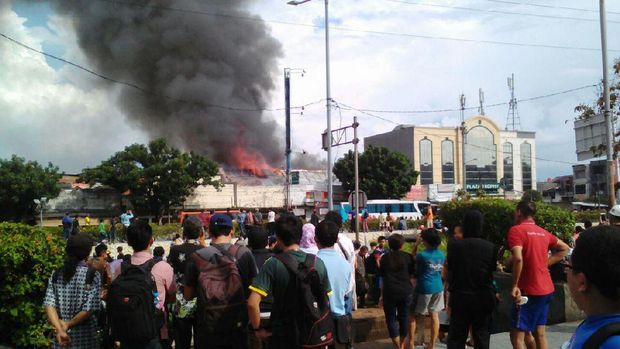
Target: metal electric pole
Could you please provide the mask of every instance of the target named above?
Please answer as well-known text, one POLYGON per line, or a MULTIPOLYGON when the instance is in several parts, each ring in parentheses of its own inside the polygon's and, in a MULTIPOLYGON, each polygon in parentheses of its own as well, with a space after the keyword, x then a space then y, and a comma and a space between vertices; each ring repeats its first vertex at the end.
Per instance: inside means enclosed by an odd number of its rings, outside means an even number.
POLYGON ((359 221, 360 207, 359 184, 359 180, 358 147, 359 140, 357 136, 357 129, 359 125, 357 121, 357 117, 354 115, 354 122, 352 126, 354 131, 354 136, 353 140, 354 148, 354 165, 355 187, 355 216, 355 228, 356 240, 359 241, 359 221))
POLYGON ((303 76, 305 72, 303 69, 293 68, 284 68, 284 73, 285 106, 285 126, 286 132, 285 151, 286 161, 285 198, 286 202, 285 202, 287 210, 291 208, 291 197, 290 193, 291 181, 291 156, 292 152, 291 143, 291 105, 290 101, 291 97, 290 92, 290 78, 292 73, 299 73, 303 76))
POLYGON ((600 17, 601 39, 603 74, 603 88, 604 110, 604 114, 606 126, 607 138, 606 136, 607 160, 608 204, 610 209, 616 204, 615 191, 614 168, 614 162, 613 158, 614 148, 614 129, 613 131, 610 109, 610 102, 608 72, 608 68, 606 28, 605 0, 600 0, 600 17))

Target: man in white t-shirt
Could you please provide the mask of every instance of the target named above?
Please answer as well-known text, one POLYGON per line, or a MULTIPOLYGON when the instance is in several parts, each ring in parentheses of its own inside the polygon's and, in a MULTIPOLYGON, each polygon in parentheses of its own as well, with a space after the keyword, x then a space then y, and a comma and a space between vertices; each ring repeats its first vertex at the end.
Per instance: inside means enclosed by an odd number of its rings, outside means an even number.
MULTIPOLYGON (((353 271, 355 270, 356 264, 355 248, 351 239, 341 232, 338 235, 338 239, 333 248, 351 265, 353 271)), ((355 279, 354 277, 350 278, 349 286, 345 300, 345 309, 347 314, 349 314, 356 308, 355 279)), ((338 211, 333 210, 328 212, 325 216, 325 220, 334 222, 339 228, 342 231, 342 217, 338 211)))
POLYGON ((274 211, 273 210, 269 210, 268 213, 268 227, 269 235, 273 236, 274 234, 275 236, 275 217, 276 215, 274 211))

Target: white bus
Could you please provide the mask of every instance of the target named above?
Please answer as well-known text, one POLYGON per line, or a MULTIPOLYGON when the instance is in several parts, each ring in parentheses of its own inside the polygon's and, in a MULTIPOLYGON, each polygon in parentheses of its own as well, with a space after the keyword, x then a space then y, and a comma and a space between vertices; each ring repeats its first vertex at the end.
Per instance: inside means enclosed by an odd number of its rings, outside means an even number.
MULTIPOLYGON (((431 208, 431 203, 427 201, 414 201, 392 200, 387 200, 368 200, 365 210, 366 209, 371 217, 376 218, 382 213, 387 216, 388 211, 392 217, 405 217, 417 220, 422 219, 430 206, 431 208)), ((339 205, 348 213, 353 210, 348 202, 343 202, 339 205)))

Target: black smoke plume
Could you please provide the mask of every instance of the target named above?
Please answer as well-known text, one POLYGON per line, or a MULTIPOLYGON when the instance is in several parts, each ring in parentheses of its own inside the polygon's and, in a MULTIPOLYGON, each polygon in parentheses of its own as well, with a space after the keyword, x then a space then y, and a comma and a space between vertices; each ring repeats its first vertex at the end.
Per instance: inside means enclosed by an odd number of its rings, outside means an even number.
MULTIPOLYGON (((252 0, 182 0, 55 0, 55 7, 61 15, 71 19, 80 46, 92 67, 115 79, 131 82, 150 91, 145 93, 130 87, 121 87, 119 101, 122 111, 133 126, 143 129, 152 137, 164 137, 178 147, 206 154, 220 163, 240 167, 230 156, 230 149, 240 147, 256 157, 263 157, 268 164, 278 166, 283 162, 283 145, 276 132, 280 130, 271 116, 260 111, 241 111, 216 108, 211 105, 220 105, 246 109, 261 109, 266 107, 270 94, 274 89, 274 78, 277 73, 277 59, 282 56, 281 46, 261 19, 247 11, 252 0), (178 9, 204 12, 203 14, 189 13, 178 9)), ((109 84, 110 88, 118 88, 118 85, 109 84)))

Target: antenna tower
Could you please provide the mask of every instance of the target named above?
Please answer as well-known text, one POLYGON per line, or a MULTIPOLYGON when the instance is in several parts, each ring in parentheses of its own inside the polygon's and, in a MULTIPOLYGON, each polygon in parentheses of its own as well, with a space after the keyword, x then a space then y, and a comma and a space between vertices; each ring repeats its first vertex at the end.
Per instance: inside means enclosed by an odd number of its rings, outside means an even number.
POLYGON ((479 114, 481 115, 485 115, 484 108, 484 93, 482 89, 480 87, 479 90, 479 100, 480 104, 479 109, 479 114))
POLYGON ((521 126, 520 118, 518 113, 517 104, 517 100, 515 96, 514 75, 513 73, 512 76, 507 78, 507 83, 511 94, 511 98, 509 102, 509 109, 507 117, 506 125, 505 129, 513 131, 520 130, 521 126))

